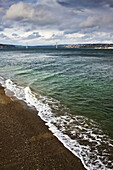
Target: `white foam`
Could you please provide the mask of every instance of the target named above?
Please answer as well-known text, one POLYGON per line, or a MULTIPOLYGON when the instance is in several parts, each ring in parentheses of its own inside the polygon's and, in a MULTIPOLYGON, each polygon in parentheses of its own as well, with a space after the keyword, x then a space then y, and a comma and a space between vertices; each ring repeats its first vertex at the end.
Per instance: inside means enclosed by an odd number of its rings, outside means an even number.
POLYGON ((3 87, 4 86, 5 80, 4 78, 0 76, 0 83, 3 87))
POLYGON ((113 147, 112 143, 113 141, 100 130, 93 120, 87 120, 89 119, 82 116, 75 116, 65 112, 64 115, 57 115, 53 112, 51 106, 50 108, 50 103, 53 108, 57 108, 58 111, 58 106, 55 106, 56 102, 56 101, 47 98, 40 95, 38 100, 36 97, 37 94, 33 93, 29 87, 25 87, 18 86, 10 80, 11 79, 6 80, 1 77, 0 78, 0 83, 7 89, 8 89, 13 92, 16 97, 20 100, 24 100, 29 106, 33 106, 37 109, 38 113, 38 114, 46 123, 46 124, 53 133, 64 145, 67 148, 76 156, 80 158, 83 164, 86 169, 94 170, 101 169, 113 169, 110 167, 113 167, 113 162, 110 161, 112 160, 106 160, 110 157, 108 157, 108 152, 107 150, 103 150, 103 152, 102 157, 99 153, 99 146, 104 144, 108 147, 113 147), (109 162, 110 166, 108 164, 109 162))

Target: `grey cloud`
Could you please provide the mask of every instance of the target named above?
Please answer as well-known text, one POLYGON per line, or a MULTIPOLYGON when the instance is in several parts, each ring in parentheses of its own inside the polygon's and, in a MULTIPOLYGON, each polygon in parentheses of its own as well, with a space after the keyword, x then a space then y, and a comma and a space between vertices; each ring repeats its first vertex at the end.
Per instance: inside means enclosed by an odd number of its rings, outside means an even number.
MULTIPOLYGON (((25 38, 20 37, 21 40, 30 39, 30 40, 38 38, 42 37, 41 36, 37 31, 42 30, 47 32, 48 30, 54 32, 55 32, 49 39, 45 38, 45 41, 48 40, 48 42, 53 40, 61 40, 70 37, 71 36, 66 34, 81 33, 85 36, 78 39, 82 41, 87 39, 92 40, 93 34, 95 38, 95 40, 97 35, 96 32, 112 32, 113 28, 113 9, 111 8, 113 4, 113 1, 107 0, 44 0, 32 1, 37 3, 33 4, 30 0, 26 1, 12 0, 11 1, 5 0, 1 2, 4 3, 4 7, 6 2, 8 3, 8 4, 5 16, 2 21, 4 22, 0 25, 0 30, 3 31, 5 27, 6 28, 13 28, 20 29, 20 31, 25 32, 33 32, 25 38), (88 36, 89 33, 89 36, 91 32, 92 33, 92 37, 88 36), (57 33, 55 31, 60 31, 60 33, 57 33)), ((12 34, 13 40, 15 39, 16 41, 16 35, 12 34)), ((106 36, 103 35, 105 39, 106 36)), ((40 38, 43 39, 44 42, 44 38, 40 38)))
POLYGON ((113 7, 113 1, 111 0, 57 0, 58 3, 62 5, 67 7, 80 8, 98 8, 104 6, 102 7, 106 6, 113 7))
POLYGON ((13 28, 13 23, 12 25, 10 21, 10 23, 7 21, 3 22, 5 21, 0 20, 0 31, 3 31, 8 28, 13 28))
POLYGON ((0 8, 0 13, 3 12, 3 8, 0 8))
POLYGON ((56 41, 61 40, 62 40, 66 38, 65 35, 66 34, 54 34, 49 38, 46 40, 58 40, 56 41))
POLYGON ((97 27, 102 29, 106 29, 104 28, 108 29, 108 26, 111 25, 113 26, 113 15, 104 15, 103 13, 103 16, 97 16, 87 17, 87 19, 83 22, 80 24, 80 28, 85 28, 83 29, 88 28, 96 28, 94 27, 98 28, 97 27))
POLYGON ((73 25, 77 24, 77 20, 79 20, 80 20, 81 17, 79 16, 79 19, 78 19, 77 18, 78 13, 80 14, 80 12, 66 9, 67 8, 63 7, 54 1, 50 0, 48 0, 50 2, 48 5, 47 0, 45 0, 44 2, 40 1, 35 6, 27 3, 21 2, 14 4, 6 11, 6 14, 4 18, 6 20, 8 20, 16 22, 17 25, 21 25, 23 27, 27 30, 28 28, 33 30, 33 26, 35 30, 35 27, 41 28, 42 27, 46 29, 56 29, 63 30, 68 27, 73 27, 73 25))
POLYGON ((100 21, 100 17, 94 17, 96 16, 92 17, 88 17, 87 20, 86 20, 80 24, 80 27, 83 28, 91 28, 95 27, 99 24, 101 20, 100 21))
MULTIPOLYGON (((68 4, 68 8, 72 3, 73 5, 73 7, 79 6, 85 6, 85 4, 89 4, 93 5, 93 4, 97 5, 99 3, 105 2, 105 0, 100 0, 99 2, 96 0, 78 0, 57 0, 58 3, 54 2, 56 1, 49 0, 45 0, 42 2, 43 1, 36 2, 38 3, 34 6, 27 3, 21 2, 14 4, 7 10, 5 17, 5 19, 9 19, 13 21, 17 22, 17 25, 21 25, 21 27, 23 27, 27 30, 35 30, 35 28, 55 29, 57 29, 63 31, 68 32, 68 28, 70 29, 69 32, 73 32, 83 28, 92 28, 96 27, 102 23, 106 28, 106 25, 109 23, 105 23, 105 21, 100 20, 100 16, 98 16, 98 10, 93 11, 95 12, 89 11, 87 11, 81 12, 72 8, 73 9, 68 9, 61 5, 58 5, 64 3, 68 4), (48 2, 52 2, 50 4, 46 3, 48 2), (88 16, 92 15, 91 16, 91 17, 88 16)), ((100 15, 104 15, 104 10, 99 14, 100 15)), ((108 16, 109 14, 111 12, 108 12, 108 16)), ((106 3, 108 2, 107 0, 106 3)))
POLYGON ((18 34, 14 33, 13 32, 12 37, 14 37, 16 39, 21 38, 18 34))
POLYGON ((47 5, 43 4, 31 5, 27 3, 21 2, 14 4, 6 11, 6 16, 5 14, 4 19, 8 19, 13 21, 17 21, 18 23, 18 21, 24 24, 28 23, 29 21, 29 24, 39 25, 40 26, 51 25, 55 24, 55 25, 59 23, 59 19, 56 16, 55 12, 58 13, 58 7, 57 9, 53 9, 53 7, 50 7, 48 3, 47 5))
MULTIPOLYGON (((20 0, 0 0, 0 7, 1 7, 5 9, 9 8, 10 6, 16 3, 20 2, 20 0)), ((31 0, 21 0, 21 2, 24 2, 31 3, 31 0)), ((32 1, 32 3, 33 3, 33 2, 32 1)))
POLYGON ((86 34, 85 39, 87 40, 99 42, 110 41, 112 37, 112 34, 111 33, 99 32, 95 32, 92 36, 92 33, 88 34, 86 34))
POLYGON ((42 37, 38 32, 34 32, 27 37, 25 38, 28 39, 34 39, 42 37))
POLYGON ((25 32, 29 32, 33 30, 33 27, 29 28, 25 28, 25 32))
POLYGON ((12 36, 17 37, 18 35, 14 33, 13 32, 12 36))
POLYGON ((0 35, 1 40, 2 39, 11 39, 9 37, 2 33, 0 35))
POLYGON ((3 31, 4 29, 2 25, 0 25, 0 31, 3 31))
POLYGON ((64 35, 62 34, 56 35, 54 34, 50 37, 53 39, 60 39, 64 38, 64 35))
POLYGON ((79 33, 84 34, 84 35, 88 33, 93 33, 99 30, 99 27, 97 26, 93 27, 94 28, 90 27, 83 28, 85 27, 82 28, 81 26, 81 28, 79 27, 73 30, 72 28, 72 30, 68 29, 65 31, 64 30, 64 35, 70 34, 79 33))

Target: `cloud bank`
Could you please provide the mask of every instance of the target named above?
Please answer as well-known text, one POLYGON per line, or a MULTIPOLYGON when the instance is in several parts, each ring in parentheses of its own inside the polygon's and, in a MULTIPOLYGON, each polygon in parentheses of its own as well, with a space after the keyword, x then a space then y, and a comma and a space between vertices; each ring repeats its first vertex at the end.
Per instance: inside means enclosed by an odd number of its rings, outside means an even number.
MULTIPOLYGON (((6 35, 6 43, 10 41, 10 43, 17 43, 25 44, 26 40, 32 45, 35 45, 36 40, 40 40, 40 44, 52 44, 56 41, 59 43, 70 43, 68 44, 75 43, 99 43, 97 42, 106 43, 104 42, 110 43, 113 41, 112 37, 113 33, 113 1, 109 0, 69 0, 36 0, 32 1, 26 0, 21 1, 17 0, 10 0, 12 1, 5 0, 1 0, 0 9, 0 33, 6 35)), ((5 38, 1 35, 0 40, 1 42, 5 38)))

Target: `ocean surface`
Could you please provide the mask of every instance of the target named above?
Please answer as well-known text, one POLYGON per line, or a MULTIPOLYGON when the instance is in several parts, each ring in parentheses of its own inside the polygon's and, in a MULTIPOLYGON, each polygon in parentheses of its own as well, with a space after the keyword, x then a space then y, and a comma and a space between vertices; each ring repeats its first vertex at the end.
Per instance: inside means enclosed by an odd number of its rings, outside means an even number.
POLYGON ((0 50, 0 83, 6 88, 6 94, 10 94, 10 96, 16 96, 19 100, 23 100, 30 106, 36 108, 37 114, 45 121, 49 128, 60 141, 75 155, 80 158, 86 169, 95 170, 100 169, 104 170, 113 169, 113 50, 79 49, 24 49, 22 50, 0 50))

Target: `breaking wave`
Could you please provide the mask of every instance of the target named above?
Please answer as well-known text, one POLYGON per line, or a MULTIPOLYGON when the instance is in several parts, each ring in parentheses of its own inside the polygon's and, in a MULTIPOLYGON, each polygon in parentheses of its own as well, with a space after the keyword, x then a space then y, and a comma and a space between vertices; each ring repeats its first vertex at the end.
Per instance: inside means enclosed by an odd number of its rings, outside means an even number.
POLYGON ((70 114, 68 109, 61 105, 60 102, 41 95, 32 91, 29 87, 23 87, 16 84, 12 81, 9 79, 6 80, 2 77, 0 77, 0 82, 7 92, 8 89, 9 91, 13 92, 14 96, 20 100, 22 100, 32 107, 35 107, 38 112, 37 113, 41 118, 43 120, 47 123, 46 124, 53 133, 64 145, 67 148, 76 156, 81 159, 81 160, 83 164, 86 169, 94 170, 101 169, 113 169, 112 155, 113 151, 113 141, 109 136, 105 135, 103 131, 100 128, 98 124, 92 120, 80 115, 74 115, 70 114))

